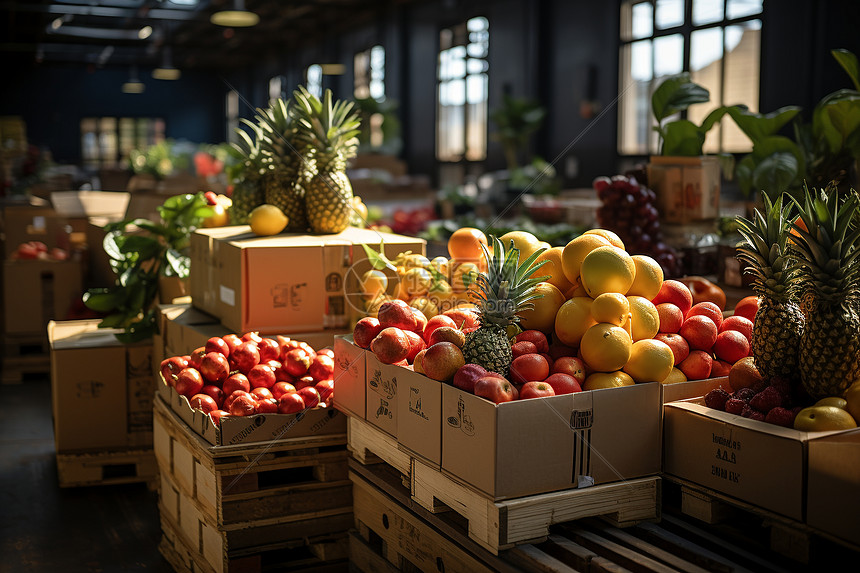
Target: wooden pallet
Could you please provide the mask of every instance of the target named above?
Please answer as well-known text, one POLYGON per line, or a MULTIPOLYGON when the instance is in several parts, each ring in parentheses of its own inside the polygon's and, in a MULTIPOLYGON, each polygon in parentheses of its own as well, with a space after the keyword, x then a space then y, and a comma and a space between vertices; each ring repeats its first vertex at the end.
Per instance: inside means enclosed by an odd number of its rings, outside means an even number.
POLYGON ((490 571, 509 573, 524 571, 553 573, 588 572, 719 572, 723 573, 759 571, 776 573, 795 570, 778 562, 780 557, 766 552, 756 552, 718 538, 711 538, 689 523, 673 517, 655 523, 645 522, 623 529, 616 527, 600 518, 589 518, 552 526, 549 537, 541 543, 523 544, 493 555, 467 535, 465 523, 455 513, 433 514, 413 500, 409 490, 400 484, 400 473, 385 464, 366 466, 352 461, 350 476, 354 483, 356 531, 350 535, 350 564, 360 572, 429 571, 461 572, 490 571))
MULTIPOLYGON (((309 535, 295 535, 286 539, 270 538, 268 543, 234 548, 228 545, 226 533, 212 535, 202 525, 199 533, 193 540, 189 539, 185 531, 162 509, 161 516, 162 538, 158 549, 177 573, 260 573, 273 570, 328 573, 333 572, 343 572, 348 570, 348 536, 345 530, 337 534, 309 535)), ((269 526, 244 529, 246 535, 263 538, 269 533, 269 526)), ((311 524, 305 522, 293 524, 296 529, 311 524)))
POLYGON ((40 356, 50 358, 50 346, 46 332, 40 333, 5 335, 3 338, 3 357, 40 356))
POLYGON ((839 554, 852 555, 854 560, 860 552, 860 546, 854 544, 800 522, 691 482, 672 476, 665 476, 669 486, 678 498, 680 512, 709 525, 715 525, 727 535, 734 537, 754 538, 759 540, 761 545, 796 562, 808 564, 815 558, 816 553, 830 555, 839 554))
POLYGON ((400 473, 409 486, 412 499, 428 511, 437 512, 452 510, 467 520, 469 536, 478 544, 493 553, 521 544, 547 539, 552 524, 593 516, 602 516, 620 526, 629 526, 642 521, 660 519, 660 477, 654 476, 578 489, 566 490, 495 502, 485 494, 418 458, 400 449, 395 439, 365 422, 349 417, 348 428, 349 449, 358 461, 366 464, 382 460, 400 473))
POLYGON ((192 430, 160 400, 156 398, 154 410, 154 449, 161 473, 168 475, 182 495, 192 501, 207 518, 218 527, 239 523, 254 522, 286 516, 317 515, 324 512, 349 512, 352 504, 351 484, 347 475, 347 461, 346 438, 344 434, 297 438, 256 445, 212 446, 192 430))
POLYGON ((133 449, 121 451, 92 453, 60 453, 56 455, 59 483, 60 487, 71 487, 120 484, 146 482, 154 487, 157 476, 157 467, 152 449, 133 449))
POLYGON ((30 378, 42 380, 47 380, 50 376, 51 365, 50 356, 32 355, 26 355, 22 356, 7 356, 3 358, 2 365, 2 377, 0 377, 0 383, 5 384, 20 384, 30 378))

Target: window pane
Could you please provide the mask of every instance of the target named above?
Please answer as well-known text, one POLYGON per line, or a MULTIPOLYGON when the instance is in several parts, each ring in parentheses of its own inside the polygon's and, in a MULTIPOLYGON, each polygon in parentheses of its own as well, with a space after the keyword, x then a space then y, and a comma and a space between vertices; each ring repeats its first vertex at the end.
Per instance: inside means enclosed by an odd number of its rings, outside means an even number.
POLYGON ((467 28, 470 32, 486 30, 488 29, 488 20, 484 17, 476 17, 468 20, 467 24, 467 28))
POLYGON ((311 64, 307 70, 307 79, 306 86, 309 92, 319 98, 322 98, 322 67, 317 64, 311 64))
POLYGON ((694 25, 700 25, 717 22, 723 20, 723 0, 693 0, 692 20, 694 25))
MULTIPOLYGON (((710 102, 706 104, 699 104, 689 107, 688 118, 699 126, 711 111, 721 105, 723 42, 722 28, 717 27, 692 32, 691 37, 690 68, 692 80, 710 91, 710 102)), ((707 133, 704 148, 705 153, 715 153, 720 151, 720 132, 721 124, 718 124, 707 133)))
POLYGON ((655 78, 679 73, 683 71, 683 60, 684 40, 682 35, 675 34, 670 36, 659 37, 654 40, 654 74, 655 78))
POLYGON ((656 5, 656 15, 655 20, 657 29, 666 29, 684 24, 684 0, 657 0, 656 5))
POLYGON ((468 127, 466 159, 472 161, 483 160, 486 156, 487 118, 487 108, 488 78, 486 74, 469 76, 467 81, 468 111, 468 127))
POLYGON ((620 83, 622 91, 619 104, 619 152, 623 154, 647 154, 650 135, 651 118, 650 103, 650 81, 652 77, 652 50, 651 41, 647 40, 623 46, 621 52, 621 72, 620 83))
POLYGON ((632 38, 637 39, 650 36, 653 32, 653 7, 649 2, 635 4, 632 9, 632 38))
MULTIPOLYGON (((761 20, 753 20, 738 25, 726 27, 725 36, 725 101, 729 104, 746 104, 751 111, 759 111, 760 67, 760 42, 761 20)), ((723 150, 733 152, 747 151, 751 149, 748 138, 731 122, 725 122, 723 126, 723 150)))
POLYGON ((739 18, 756 14, 761 13, 763 4, 762 0, 727 0, 727 6, 726 11, 728 20, 729 19, 739 18))

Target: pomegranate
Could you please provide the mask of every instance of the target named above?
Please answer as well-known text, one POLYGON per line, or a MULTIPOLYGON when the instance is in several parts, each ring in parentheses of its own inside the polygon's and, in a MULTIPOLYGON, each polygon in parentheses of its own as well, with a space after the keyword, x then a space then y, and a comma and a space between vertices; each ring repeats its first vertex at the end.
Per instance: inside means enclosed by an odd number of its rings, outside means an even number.
POLYGON ((226 397, 222 406, 222 410, 229 411, 233 401, 240 395, 246 394, 251 395, 249 393, 242 390, 237 390, 226 397))
POLYGON ((255 366, 260 363, 260 354, 256 343, 252 341, 247 341, 236 347, 230 357, 230 361, 232 368, 246 374, 255 366))
POLYGON ((257 388, 262 387, 267 389, 272 387, 276 381, 276 377, 275 373, 270 366, 263 364, 258 364, 248 371, 247 376, 252 388, 257 388))
POLYGON ((273 398, 268 398, 259 401, 257 405, 257 413, 262 414, 273 414, 278 413, 279 409, 279 402, 273 398))
POLYGON ((258 345, 263 339, 260 335, 258 331, 253 331, 249 332, 245 332, 241 338, 243 342, 253 342, 258 345))
POLYGON ((314 387, 318 393, 320 398, 319 399, 324 402, 327 401, 334 391, 335 380, 329 379, 318 382, 314 387))
POLYGON ((203 377, 199 371, 191 367, 187 367, 180 371, 177 377, 174 387, 179 394, 189 397, 189 398, 200 392, 204 385, 203 377))
POLYGON ((230 333, 222 337, 222 339, 226 344, 231 354, 237 345, 238 346, 243 342, 241 338, 235 334, 230 333))
POLYGON ((306 407, 310 409, 315 407, 319 404, 320 400, 320 395, 316 388, 312 386, 308 386, 297 390, 297 394, 302 398, 304 403, 306 407))
POLYGON ((249 379, 243 373, 235 373, 230 376, 224 381, 223 388, 225 395, 229 396, 236 391, 241 391, 250 392, 251 388, 249 379))
POLYGON ((318 351, 317 350, 317 355, 326 355, 331 357, 332 358, 336 357, 332 348, 324 348, 318 351))
POLYGON ((281 398, 281 396, 289 392, 295 392, 296 390, 292 384, 287 382, 280 381, 275 383, 275 384, 270 390, 274 398, 279 399, 281 398))
POLYGON ((297 391, 298 390, 310 386, 315 386, 316 382, 311 375, 306 375, 296 380, 293 384, 297 391))
POLYGON ((334 371, 334 362, 333 358, 326 355, 318 354, 313 361, 308 369, 308 374, 312 376, 316 381, 320 381, 332 378, 334 371))
POLYGON ((219 352, 212 351, 206 354, 203 358, 200 369, 200 372, 207 381, 212 383, 221 382, 226 379, 229 375, 230 370, 227 358, 219 352))
POLYGON ((188 366, 199 370, 202 364, 203 357, 207 354, 205 347, 200 347, 191 352, 188 364, 188 366))
POLYGON ((216 410, 208 413, 209 415, 215 425, 219 426, 222 418, 229 416, 229 412, 222 410, 216 410))
POLYGON ((258 350, 260 354, 260 362, 266 362, 270 360, 277 360, 280 356, 280 346, 276 340, 269 338, 263 338, 258 344, 258 350))
POLYGON ((282 414, 291 414, 301 412, 306 408, 302 396, 295 392, 290 392, 283 395, 279 400, 279 405, 278 412, 282 414))
POLYGON ((251 395, 258 401, 274 398, 273 394, 268 388, 262 387, 256 387, 251 391, 251 395))
POLYGON ((189 401, 192 408, 195 408, 207 413, 218 410, 218 405, 214 399, 207 394, 199 393, 194 395, 189 401))
POLYGON ((230 405, 230 411, 231 415, 240 416, 250 416, 255 414, 257 410, 257 402, 249 393, 243 393, 235 398, 230 405))
POLYGON ((223 403, 226 396, 225 392, 217 386, 213 385, 204 385, 200 392, 200 393, 205 394, 211 397, 216 403, 220 407, 223 403))
POLYGON ((174 385, 176 377, 180 371, 188 366, 188 361, 183 357, 172 357, 162 361, 160 365, 160 371, 166 383, 170 386, 174 385))
POLYGON ((311 364, 312 359, 305 349, 301 348, 295 348, 288 351, 283 358, 282 362, 287 373, 292 376, 299 377, 304 376, 307 372, 311 364))
POLYGON ((208 339, 204 347, 207 353, 212 352, 219 352, 225 356, 225 358, 229 357, 230 352, 230 348, 226 342, 220 337, 212 337, 208 339))

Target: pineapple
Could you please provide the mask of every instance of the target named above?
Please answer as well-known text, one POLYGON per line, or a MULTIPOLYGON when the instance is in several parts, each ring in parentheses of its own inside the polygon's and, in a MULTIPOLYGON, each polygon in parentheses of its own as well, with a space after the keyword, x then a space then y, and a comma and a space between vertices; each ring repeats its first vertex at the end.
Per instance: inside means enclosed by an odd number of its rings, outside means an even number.
POLYGON ((796 380, 798 376, 798 354, 801 334, 804 329, 804 316, 796 301, 798 270, 789 253, 787 244, 790 204, 783 205, 782 196, 773 204, 767 195, 762 193, 764 204, 764 215, 756 209, 753 221, 738 217, 739 231, 745 240, 738 248, 738 259, 750 265, 749 272, 755 276, 753 289, 759 297, 759 308, 755 317, 752 340, 752 353, 757 368, 765 377, 782 376, 796 380))
POLYGON ((542 266, 546 261, 532 267, 535 260, 546 249, 539 249, 523 262, 519 262, 519 251, 512 242, 507 250, 499 239, 492 236, 493 252, 492 257, 485 246, 481 245, 485 258, 489 261, 487 273, 478 274, 476 289, 470 289, 470 294, 478 308, 480 327, 466 336, 466 341, 462 349, 466 363, 478 364, 489 370, 507 377, 512 359, 511 345, 508 328, 512 325, 517 325, 520 319, 518 315, 521 311, 535 308, 532 301, 543 296, 535 293, 536 285, 549 277, 531 278, 534 271, 542 266))
POLYGON ((279 207, 289 219, 287 231, 307 232, 308 222, 303 189, 300 176, 302 166, 304 162, 302 146, 296 139, 295 129, 291 121, 287 102, 277 98, 267 110, 258 109, 257 119, 262 131, 262 149, 266 157, 268 170, 264 178, 265 202, 279 207))
POLYGON ((244 123, 250 127, 255 136, 253 140, 244 130, 237 129, 236 133, 240 136, 241 142, 231 144, 234 151, 242 160, 239 176, 235 178, 230 213, 231 224, 246 224, 250 212, 259 205, 265 203, 265 191, 262 185, 262 178, 265 171, 264 158, 261 152, 261 128, 255 124, 243 119, 244 123))
POLYGON ((806 326, 800 340, 800 368, 801 382, 808 394, 815 399, 830 396, 841 396, 848 387, 860 380, 860 320, 857 303, 860 285, 860 227, 852 220, 860 208, 860 198, 854 189, 842 200, 834 185, 822 193, 805 188, 803 204, 792 198, 800 213, 801 225, 797 221, 791 225, 796 237, 793 251, 799 264, 802 288, 801 306, 806 316, 806 326))
POLYGON ((296 140, 306 149, 305 162, 301 167, 301 179, 305 192, 305 202, 311 227, 315 233, 339 233, 347 227, 354 212, 352 187, 345 172, 347 160, 355 156, 357 148, 359 120, 351 102, 339 101, 333 103, 331 90, 326 90, 322 102, 302 86, 294 94, 295 105, 289 110, 296 125, 296 140))

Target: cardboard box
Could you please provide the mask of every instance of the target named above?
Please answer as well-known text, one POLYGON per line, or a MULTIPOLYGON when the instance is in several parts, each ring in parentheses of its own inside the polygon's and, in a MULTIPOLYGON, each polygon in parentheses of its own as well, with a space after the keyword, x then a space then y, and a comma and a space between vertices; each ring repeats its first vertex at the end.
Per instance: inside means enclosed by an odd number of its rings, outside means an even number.
POLYGON ((366 371, 366 420, 376 427, 397 438, 398 434, 397 424, 399 411, 398 404, 398 380, 402 375, 400 367, 382 363, 372 352, 365 351, 366 371))
POLYGON ((660 473, 660 384, 650 383, 626 387, 588 391, 545 398, 496 404, 448 385, 442 385, 442 469, 497 500, 611 482, 660 473))
POLYGON ((13 254, 21 243, 32 241, 39 241, 45 243, 49 249, 58 246, 58 238, 64 235, 67 222, 48 206, 18 205, 9 205, 4 208, 3 213, 4 254, 6 258, 13 254))
POLYGON ((808 445, 807 522, 808 525, 836 536, 856 545, 860 545, 860 461, 860 430, 850 430, 809 440, 808 445))
POLYGON ((256 237, 247 225, 195 231, 191 238, 191 292, 193 304, 202 310, 218 317, 223 324, 236 332, 254 330, 264 333, 287 333, 319 331, 328 328, 347 328, 359 311, 363 311, 358 281, 362 273, 371 268, 361 244, 368 244, 377 250, 382 242, 386 253, 390 258, 405 250, 423 254, 426 244, 423 240, 351 227, 336 235, 280 235, 272 237, 256 237))
MULTIPOLYGON (((804 520, 808 450, 813 451, 811 444, 821 442, 821 459, 825 460, 833 451, 826 445, 833 436, 854 434, 856 440, 860 435, 860 430, 848 432, 803 432, 712 409, 704 405, 702 398, 667 403, 664 407, 664 472, 799 521, 804 520)), ((824 466, 816 464, 815 480, 833 481, 839 477, 826 477, 821 470, 824 466)))
POLYGON ((649 185, 657 193, 657 202, 661 218, 664 222, 683 224, 698 220, 713 219, 719 216, 721 174, 719 162, 715 156, 681 157, 651 156, 647 169, 649 185))
POLYGON ((57 214, 62 217, 69 218, 79 218, 86 219, 90 217, 105 217, 115 219, 119 219, 124 216, 130 199, 130 194, 126 192, 79 191, 60 191, 51 193, 51 202, 57 214))
POLYGON ((664 405, 668 403, 693 398, 704 396, 713 389, 722 388, 731 394, 733 391, 728 382, 728 377, 711 378, 703 380, 697 380, 661 385, 661 401, 664 405))
POLYGON ((336 408, 349 415, 362 419, 366 418, 366 351, 354 344, 351 335, 336 336, 334 341, 335 365, 334 377, 337 391, 334 393, 333 404, 336 408))
POLYGON ((98 320, 49 322, 48 333, 51 349, 51 372, 54 430, 57 453, 152 446, 152 419, 153 379, 151 367, 152 343, 129 345, 121 344, 114 335, 118 330, 98 328, 98 320))
POLYGON ((49 321, 66 317, 71 307, 81 299, 83 292, 81 263, 77 261, 61 261, 22 260, 5 262, 3 272, 5 331, 6 335, 23 334, 43 334, 49 321))

